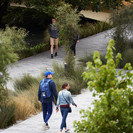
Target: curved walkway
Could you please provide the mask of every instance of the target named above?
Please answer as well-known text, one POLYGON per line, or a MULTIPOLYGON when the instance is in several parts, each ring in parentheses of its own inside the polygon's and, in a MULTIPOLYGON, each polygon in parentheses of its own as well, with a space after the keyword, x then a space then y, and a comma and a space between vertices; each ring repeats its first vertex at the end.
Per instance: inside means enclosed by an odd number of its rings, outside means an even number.
MULTIPOLYGON (((61 47, 59 50, 59 54, 56 58, 52 59, 50 59, 50 53, 49 51, 33 56, 30 57, 19 61, 11 67, 12 66, 8 66, 8 71, 12 79, 16 78, 21 77, 25 74, 29 74, 33 76, 36 76, 43 72, 45 68, 50 69, 52 68, 52 62, 58 62, 63 63, 63 58, 65 53, 63 49, 61 47)), ((35 116, 30 117, 30 118, 2 131, 1 133, 49 133, 57 133, 59 130, 61 119, 61 117, 60 112, 56 114, 54 106, 53 114, 49 122, 49 124, 51 127, 49 130, 45 131, 42 130, 42 125, 43 121, 42 117, 42 113, 39 114, 35 116)), ((93 53, 96 50, 100 51, 101 54, 105 54, 107 45, 111 37, 107 36, 111 31, 107 31, 88 37, 80 40, 79 44, 77 44, 77 54, 76 58, 82 57, 83 56, 87 54, 93 53)), ((74 132, 73 123, 74 120, 80 120, 79 110, 83 109, 87 109, 89 107, 93 107, 91 103, 95 99, 92 97, 92 93, 88 90, 84 90, 80 95, 74 96, 74 99, 78 106, 77 108, 73 107, 73 113, 70 113, 67 120, 68 126, 71 130, 71 133, 73 133, 74 132)), ((11 79, 7 84, 8 88, 13 89, 13 83, 11 79)))
MULTIPOLYGON (((42 71, 43 73, 46 68, 49 69, 53 68, 52 67, 52 64, 53 62, 62 63, 65 55, 65 50, 64 52, 63 48, 59 48, 59 52, 57 57, 53 59, 50 58, 50 51, 44 52, 37 55, 32 56, 21 60, 11 66, 12 65, 8 66, 8 71, 9 75, 11 78, 7 84, 7 88, 13 90, 14 90, 13 85, 13 80, 16 78, 20 77, 20 78, 25 74, 29 74, 33 76, 35 76, 39 75, 42 71)), ((82 39, 80 41, 77 45, 77 54, 76 58, 78 58, 92 53, 96 50, 98 50, 101 54, 105 54, 106 50, 106 47, 110 39, 110 36, 107 36, 113 31, 111 30, 103 32, 102 32, 98 34, 82 39)))

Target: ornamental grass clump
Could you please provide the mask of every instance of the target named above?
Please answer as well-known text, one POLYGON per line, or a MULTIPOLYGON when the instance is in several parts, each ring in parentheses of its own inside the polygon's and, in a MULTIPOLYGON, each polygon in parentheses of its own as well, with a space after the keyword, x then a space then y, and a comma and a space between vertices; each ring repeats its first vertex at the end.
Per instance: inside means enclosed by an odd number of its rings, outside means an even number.
POLYGON ((119 53, 114 57, 113 49, 115 49, 114 46, 114 40, 110 40, 110 41, 107 48, 107 52, 105 58, 108 62, 104 65, 103 65, 98 51, 95 52, 93 57, 94 63, 90 62, 87 63, 87 71, 83 73, 83 76, 84 80, 88 80, 88 87, 91 91, 94 90, 94 96, 97 95, 101 99, 93 101, 94 107, 91 112, 90 108, 87 110, 81 110, 80 113, 82 114, 81 121, 76 121, 74 122, 75 132, 82 133, 132 133, 133 131, 133 90, 129 87, 133 86, 133 73, 131 73, 132 69, 131 63, 127 63, 124 67, 124 71, 120 70, 117 72, 116 68, 118 65, 120 60, 122 59, 120 54, 119 53))

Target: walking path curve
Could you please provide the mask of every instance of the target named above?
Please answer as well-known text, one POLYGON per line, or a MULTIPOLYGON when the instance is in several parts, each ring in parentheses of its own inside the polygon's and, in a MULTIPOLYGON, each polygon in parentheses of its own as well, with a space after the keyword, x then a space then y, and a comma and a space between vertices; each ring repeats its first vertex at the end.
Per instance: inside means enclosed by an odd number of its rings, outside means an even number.
MULTIPOLYGON (((8 71, 9 75, 11 78, 7 84, 7 88, 13 90, 14 90, 13 85, 13 81, 14 79, 19 77, 19 78, 23 77, 24 74, 28 74, 33 76, 37 76, 47 68, 47 69, 51 69, 52 68, 52 64, 53 62, 62 63, 63 61, 64 56, 65 52, 63 49, 64 48, 59 48, 59 52, 57 57, 53 59, 50 58, 50 51, 44 52, 37 55, 36 55, 23 59, 12 65, 8 66, 8 71)), ((103 32, 102 32, 98 34, 82 39, 80 41, 77 45, 77 54, 76 58, 78 58, 94 52, 96 50, 98 50, 101 54, 105 54, 106 51, 106 47, 111 37, 109 36, 108 35, 113 31, 111 30, 103 32)))
MULTIPOLYGON (((36 76, 43 72, 45 68, 50 69, 52 68, 52 62, 63 63, 63 58, 65 53, 63 49, 61 47, 59 50, 59 54, 56 58, 52 59, 50 59, 50 53, 49 51, 33 56, 27 58, 19 61, 15 64, 11 66, 8 66, 8 71, 12 79, 16 78, 21 77, 25 74, 29 74, 33 76, 36 76)), ((82 39, 80 41, 77 45, 77 54, 76 59, 83 56, 87 54, 93 53, 97 49, 101 54, 105 54, 107 45, 110 39, 110 36, 106 36, 109 35, 112 31, 110 30, 108 31, 102 32, 98 34, 82 39)), ((28 119, 13 126, 7 129, 1 131, 1 133, 44 133, 41 126, 43 122, 42 115, 42 113, 39 114, 28 119)), ((78 106, 77 108, 73 107, 73 113, 70 113, 67 120, 68 126, 71 130, 71 133, 73 133, 74 132, 73 123, 74 120, 80 120, 79 110, 83 109, 87 109, 89 107, 93 107, 91 103, 95 99, 92 97, 92 93, 88 90, 84 90, 80 95, 74 96, 74 100, 77 104, 78 106)), ((61 119, 61 117, 60 112, 56 114, 54 106, 53 114, 49 122, 50 127, 52 127, 48 130, 44 132, 47 133, 57 133, 59 130, 61 119)), ((10 80, 7 85, 8 88, 13 90, 13 82, 14 81, 10 80)))

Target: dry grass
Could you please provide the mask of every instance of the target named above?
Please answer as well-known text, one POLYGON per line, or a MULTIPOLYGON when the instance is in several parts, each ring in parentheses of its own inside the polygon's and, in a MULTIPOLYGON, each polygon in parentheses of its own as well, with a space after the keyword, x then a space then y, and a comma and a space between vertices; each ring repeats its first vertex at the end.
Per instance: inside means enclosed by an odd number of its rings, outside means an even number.
POLYGON ((18 120, 24 120, 28 117, 33 114, 36 114, 36 112, 40 112, 41 110, 41 105, 38 100, 38 86, 40 85, 37 85, 33 84, 30 88, 29 90, 21 91, 19 91, 15 92, 14 96, 11 96, 10 99, 14 102, 15 110, 15 118, 16 122, 18 120))
POLYGON ((14 103, 15 107, 15 118, 16 122, 18 120, 24 120, 32 114, 36 113, 35 112, 35 108, 33 103, 31 103, 31 100, 30 102, 26 96, 22 96, 20 95, 18 96, 13 98, 14 103))

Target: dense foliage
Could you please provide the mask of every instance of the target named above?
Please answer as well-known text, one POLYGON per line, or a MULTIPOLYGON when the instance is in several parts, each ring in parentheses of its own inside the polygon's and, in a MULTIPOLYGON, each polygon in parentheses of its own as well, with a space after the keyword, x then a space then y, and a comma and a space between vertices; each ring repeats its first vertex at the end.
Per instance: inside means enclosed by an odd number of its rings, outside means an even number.
MULTIPOLYGON (((116 43, 115 42, 115 46, 116 50, 115 53, 119 53, 118 52, 122 54, 123 59, 128 61, 131 62, 131 63, 133 67, 133 60, 132 55, 129 54, 129 50, 132 51, 133 51, 133 42, 132 38, 133 34, 133 5, 130 6, 125 8, 123 8, 119 14, 114 17, 113 16, 113 21, 114 25, 116 28, 115 32, 113 33, 113 37, 116 43), (128 58, 127 56, 128 54, 128 58)), ((121 61, 120 66, 121 67, 122 67, 126 64, 123 64, 121 61)))
MULTIPOLYGON (((119 8, 120 7, 124 5, 123 0, 89 0, 88 4, 91 6, 93 11, 97 11, 97 12, 102 10, 105 9, 116 9, 118 12, 119 8)), ((132 0, 125 0, 126 2, 130 2, 132 0)))
POLYGON ((73 41, 76 35, 77 34, 75 34, 78 27, 77 27, 79 20, 79 14, 77 14, 77 10, 73 9, 72 8, 69 4, 62 3, 62 6, 58 7, 56 11, 55 16, 57 20, 60 30, 60 41, 63 45, 65 49, 66 53, 65 61, 67 65, 67 69, 68 73, 73 70, 74 72, 74 65, 75 67, 74 61, 75 63, 74 59, 74 56, 71 50, 72 49, 70 49, 73 44, 73 41))
POLYGON ((133 126, 132 128, 133 122, 133 92, 131 88, 129 87, 133 86, 133 73, 131 73, 132 68, 130 63, 126 64, 124 68, 125 72, 124 74, 120 69, 117 74, 116 68, 121 58, 121 54, 118 53, 116 57, 113 56, 114 42, 115 41, 111 40, 107 48, 107 52, 105 57, 107 61, 106 65, 102 65, 102 62, 100 58, 99 52, 95 52, 93 57, 94 63, 90 62, 87 63, 87 72, 84 72, 83 75, 84 79, 89 81, 88 82, 88 87, 91 91, 94 90, 94 96, 97 95, 99 96, 99 100, 95 100, 94 105, 94 109, 90 110, 90 107, 87 111, 83 110, 79 113, 82 113, 82 120, 74 123, 75 129, 76 132, 83 133, 83 132, 90 133, 113 133, 113 132, 117 133, 121 132, 122 133, 129 133, 133 132, 133 126))
POLYGON ((25 30, 21 29, 16 29, 15 27, 11 28, 7 27, 6 28, 5 30, 1 30, 0 33, 0 37, 2 44, 0 46, 0 71, 3 75, 0 80, 0 103, 4 101, 7 97, 7 90, 5 89, 6 83, 9 77, 8 74, 7 69, 7 65, 17 61, 18 60, 18 56, 15 52, 16 49, 20 49, 24 44, 25 46, 25 42, 24 39, 26 35, 26 34, 25 30))

